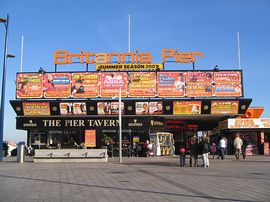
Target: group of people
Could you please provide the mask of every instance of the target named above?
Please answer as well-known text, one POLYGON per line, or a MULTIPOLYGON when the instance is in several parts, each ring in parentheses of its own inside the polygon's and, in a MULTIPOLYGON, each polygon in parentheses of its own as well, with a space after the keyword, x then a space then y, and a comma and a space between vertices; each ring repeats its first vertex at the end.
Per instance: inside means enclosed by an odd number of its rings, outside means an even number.
MULTIPOLYGON (((194 134, 194 136, 190 138, 190 155, 189 166, 192 167, 198 167, 198 158, 200 154, 203 162, 201 166, 204 167, 209 167, 209 154, 212 154, 214 159, 216 154, 218 155, 218 158, 225 159, 225 156, 227 152, 227 147, 228 141, 223 135, 216 146, 215 142, 210 145, 209 140, 207 136, 203 136, 201 141, 199 142, 197 137, 194 134)), ((244 136, 242 140, 239 135, 240 134, 236 134, 236 136, 233 142, 233 143, 235 154, 236 159, 240 159, 240 154, 242 153, 244 160, 246 157, 246 149, 249 144, 249 140, 245 137, 244 136)), ((186 158, 185 160, 186 152, 186 145, 183 139, 180 142, 180 147, 179 151, 180 155, 180 166, 182 167, 186 166, 186 158)))
MULTIPOLYGON (((210 145, 207 136, 203 136, 202 141, 200 142, 198 142, 198 138, 194 135, 190 140, 190 159, 189 163, 190 167, 198 167, 198 158, 200 154, 202 157, 203 162, 202 167, 209 167, 209 158, 208 156, 210 152, 210 145)), ((186 161, 185 157, 186 153, 186 149, 185 145, 184 140, 181 140, 180 145, 180 166, 182 167, 186 166, 186 161)))

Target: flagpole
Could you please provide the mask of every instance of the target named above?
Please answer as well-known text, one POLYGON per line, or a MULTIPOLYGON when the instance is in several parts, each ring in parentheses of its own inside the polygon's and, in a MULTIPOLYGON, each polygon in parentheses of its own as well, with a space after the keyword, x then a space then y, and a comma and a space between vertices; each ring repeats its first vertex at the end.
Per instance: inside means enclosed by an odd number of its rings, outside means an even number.
POLYGON ((23 53, 24 41, 24 37, 22 34, 21 48, 21 59, 20 68, 20 72, 24 71, 23 70, 23 53))
POLYGON ((241 33, 237 32, 237 40, 238 54, 238 68, 240 71, 241 67, 240 53, 240 34, 241 33))

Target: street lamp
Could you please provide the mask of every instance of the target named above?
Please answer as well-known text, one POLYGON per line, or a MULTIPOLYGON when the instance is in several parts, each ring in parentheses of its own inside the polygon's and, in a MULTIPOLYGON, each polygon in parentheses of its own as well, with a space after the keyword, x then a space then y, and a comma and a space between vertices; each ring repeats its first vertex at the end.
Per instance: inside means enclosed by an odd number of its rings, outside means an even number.
POLYGON ((6 77, 7 59, 9 58, 13 58, 16 56, 9 54, 7 54, 8 44, 8 29, 9 19, 9 15, 7 15, 7 18, 0 18, 0 23, 4 23, 6 31, 5 36, 4 55, 3 65, 2 82, 1 100, 0 111, 0 162, 2 162, 3 146, 3 133, 4 115, 5 93, 6 77))

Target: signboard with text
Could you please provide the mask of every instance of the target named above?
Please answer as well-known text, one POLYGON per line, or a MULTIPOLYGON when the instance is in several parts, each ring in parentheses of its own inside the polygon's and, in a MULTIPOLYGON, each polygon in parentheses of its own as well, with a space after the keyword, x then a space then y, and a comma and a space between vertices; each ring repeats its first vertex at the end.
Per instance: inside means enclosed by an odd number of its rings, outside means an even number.
POLYGON ((71 97, 77 98, 81 98, 98 97, 99 93, 99 77, 98 73, 73 73, 72 76, 71 95, 71 97))
POLYGON ((201 101, 174 101, 173 104, 173 114, 176 115, 196 115, 201 114, 201 101))
POLYGON ((42 74, 34 73, 19 73, 18 75, 17 73, 16 92, 16 97, 19 98, 42 98, 43 94, 42 86, 43 76, 42 74))
POLYGON ((127 73, 123 72, 112 72, 110 73, 101 73, 100 78, 100 96, 103 97, 112 97, 119 96, 119 89, 121 86, 121 93, 122 97, 126 97, 127 95, 127 73))
POLYGON ((23 111, 24 115, 29 116, 46 116, 50 115, 50 106, 49 102, 23 102, 23 111))
POLYGON ((154 97, 156 94, 156 73, 154 72, 130 72, 129 75, 129 97, 154 97))
POLYGON ((71 77, 70 73, 47 73, 44 75, 43 82, 44 98, 69 98, 71 94, 70 86, 71 84, 71 77))
POLYGON ((228 101, 224 100, 226 101, 211 101, 211 114, 238 114, 239 102, 240 101, 228 101))
POLYGON ((85 146, 88 147, 96 147, 96 130, 85 130, 85 146))
POLYGON ((185 79, 184 72, 158 72, 157 75, 158 92, 158 96, 163 97, 183 97, 185 94, 185 79))

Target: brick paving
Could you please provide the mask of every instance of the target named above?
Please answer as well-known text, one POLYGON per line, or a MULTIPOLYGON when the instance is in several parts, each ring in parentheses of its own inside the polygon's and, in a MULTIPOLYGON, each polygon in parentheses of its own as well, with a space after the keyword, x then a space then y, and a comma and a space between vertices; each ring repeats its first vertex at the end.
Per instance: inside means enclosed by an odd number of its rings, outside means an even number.
POLYGON ((153 202, 166 201, 230 201, 241 202, 270 201, 270 195, 269 191, 270 183, 270 158, 259 156, 237 161, 232 157, 228 157, 226 160, 210 159, 210 168, 179 167, 178 157, 123 158, 123 164, 118 164, 118 158, 109 159, 109 163, 37 163, 27 162, 20 164, 8 160, 0 164, 0 201, 33 202, 61 201, 65 202, 74 201, 96 201, 100 202, 123 201, 155 201, 153 202))

